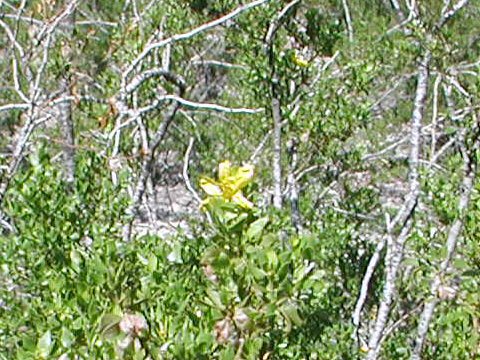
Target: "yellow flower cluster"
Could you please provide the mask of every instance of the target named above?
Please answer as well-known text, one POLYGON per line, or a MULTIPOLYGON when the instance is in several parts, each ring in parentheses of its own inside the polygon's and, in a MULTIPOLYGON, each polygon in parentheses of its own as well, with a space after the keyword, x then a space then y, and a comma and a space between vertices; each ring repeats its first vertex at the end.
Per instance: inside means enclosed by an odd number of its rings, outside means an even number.
POLYGON ((231 163, 227 160, 220 163, 218 173, 218 181, 205 177, 200 177, 200 186, 208 196, 202 203, 202 207, 206 205, 214 198, 223 198, 224 201, 228 202, 232 202, 246 209, 252 209, 254 204, 243 196, 242 189, 251 182, 254 174, 254 166, 249 164, 239 167, 232 167, 231 163))
POLYGON ((301 67, 307 68, 310 64, 300 52, 296 51, 292 54, 292 59, 295 64, 301 67))

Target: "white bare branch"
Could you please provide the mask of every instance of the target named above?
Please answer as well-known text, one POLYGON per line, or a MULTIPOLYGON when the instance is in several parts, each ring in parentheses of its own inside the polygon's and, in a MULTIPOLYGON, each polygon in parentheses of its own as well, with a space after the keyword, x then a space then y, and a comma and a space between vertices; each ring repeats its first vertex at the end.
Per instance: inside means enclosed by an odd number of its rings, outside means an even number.
POLYGON ((170 37, 157 42, 152 43, 145 47, 143 51, 135 58, 125 70, 122 77, 125 78, 143 61, 152 50, 160 48, 172 43, 188 39, 222 24, 230 20, 244 12, 255 7, 262 5, 271 0, 257 0, 239 7, 233 11, 215 20, 204 24, 184 33, 174 35, 170 37))
POLYGON ((352 43, 354 39, 353 36, 353 27, 351 18, 350 11, 347 0, 342 0, 342 4, 344 11, 345 20, 347 25, 348 37, 348 38, 351 44, 352 43))
POLYGON ((0 112, 14 110, 26 110, 30 108, 31 106, 30 104, 26 103, 16 103, 18 104, 13 103, 12 104, 8 104, 0 106, 0 112))
POLYGON ((256 109, 246 108, 237 108, 227 107, 215 104, 209 103, 203 103, 191 101, 180 97, 176 95, 166 95, 159 98, 164 101, 173 100, 186 107, 201 110, 207 110, 211 111, 227 113, 232 114, 256 114, 260 113, 265 110, 261 108, 256 109))
MULTIPOLYGON (((377 319, 368 343, 369 351, 367 355, 367 360, 376 360, 380 348, 380 343, 388 318, 395 291, 395 284, 399 266, 403 257, 403 250, 405 241, 408 237, 411 226, 410 218, 415 209, 420 191, 419 173, 418 170, 420 154, 420 143, 422 123, 427 92, 428 81, 429 73, 428 68, 432 54, 427 50, 419 64, 416 91, 411 121, 410 144, 411 142, 409 161, 409 192, 402 207, 392 222, 387 225, 386 243, 387 243, 387 253, 385 259, 386 265, 386 278, 382 298, 377 315, 377 319), (401 226, 400 234, 394 239, 393 231, 397 225, 401 226)), ((369 277, 365 276, 362 282, 362 287, 361 294, 364 294, 369 285, 373 272, 371 267, 375 267, 378 261, 376 251, 370 260, 369 267, 369 277)), ((362 295, 357 302, 354 320, 358 323, 358 315, 361 311, 365 299, 362 295)), ((377 246, 381 251, 382 244, 377 246)))
MULTIPOLYGON (((461 234, 467 210, 469 205, 476 176, 477 166, 476 159, 478 150, 480 146, 479 136, 478 131, 474 136, 476 140, 472 149, 466 149, 465 144, 461 144, 464 161, 464 176, 460 190, 460 196, 457 210, 458 216, 451 226, 448 235, 446 245, 447 252, 445 257, 441 263, 439 270, 434 277, 430 287, 430 296, 424 307, 420 318, 414 347, 411 358, 413 360, 420 360, 422 351, 429 327, 435 308, 439 301, 439 291, 442 281, 443 276, 446 272, 454 255, 458 240, 461 234)), ((466 129, 461 139, 464 140, 466 129)))

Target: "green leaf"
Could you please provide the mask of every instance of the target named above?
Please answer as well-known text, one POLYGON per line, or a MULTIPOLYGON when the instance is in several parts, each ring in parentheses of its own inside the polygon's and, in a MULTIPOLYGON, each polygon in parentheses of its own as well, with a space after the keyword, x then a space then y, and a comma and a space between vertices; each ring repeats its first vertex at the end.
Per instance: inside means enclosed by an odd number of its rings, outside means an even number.
POLYGON ((107 338, 111 338, 114 337, 119 334, 119 330, 117 325, 119 324, 122 318, 121 316, 114 314, 106 314, 102 317, 101 322, 101 331, 103 335, 107 338))
POLYGON ((235 358, 235 352, 233 348, 233 347, 230 346, 221 353, 220 358, 222 360, 234 360, 235 358))
POLYGON ((217 269, 223 269, 227 268, 230 264, 230 259, 228 255, 223 251, 220 251, 215 259, 211 262, 213 266, 217 269))
POLYGON ((77 272, 79 272, 82 261, 82 257, 80 253, 76 250, 71 250, 70 253, 70 258, 73 271, 74 270, 77 272))
POLYGON ((209 300, 211 300, 212 304, 213 305, 219 309, 224 311, 225 307, 222 302, 221 299, 220 293, 218 291, 208 288, 206 290, 207 295, 209 300))
POLYGON ((263 279, 269 275, 263 270, 253 265, 251 265, 247 267, 249 271, 257 281, 263 279))
POLYGON ((201 263, 204 264, 210 264, 214 262, 217 257, 218 259, 219 254, 221 250, 217 247, 211 247, 207 249, 206 249, 201 259, 201 263))
POLYGON ((249 215, 246 213, 234 214, 232 213, 233 216, 231 220, 229 218, 227 227, 228 231, 232 232, 236 232, 240 230, 242 226, 247 219, 249 215))
POLYGON ((151 273, 152 272, 157 270, 158 263, 158 259, 156 255, 152 253, 151 253, 148 258, 148 269, 151 273))
POLYGON ((52 339, 51 331, 49 330, 48 330, 40 337, 37 343, 37 353, 40 358, 45 359, 48 357, 52 349, 53 344, 52 339))
POLYGON ((75 330, 79 330, 83 328, 84 324, 83 322, 83 318, 81 317, 77 317, 72 323, 72 324, 71 328, 75 330))
POLYGON ((181 254, 181 245, 179 244, 175 244, 172 250, 168 256, 167 255, 167 260, 172 263, 177 264, 183 264, 183 262, 181 254))
POLYGON ((458 258, 453 260, 454 267, 459 270, 466 270, 470 268, 470 266, 466 260, 458 258))
POLYGON ((142 265, 147 266, 148 266, 148 259, 145 258, 142 254, 138 253, 137 254, 136 253, 137 257, 137 258, 142 265))
POLYGON ((266 252, 266 253, 270 267, 275 268, 278 266, 278 259, 277 254, 272 250, 270 250, 266 252))
POLYGON ((249 227, 246 234, 249 239, 253 239, 258 238, 269 221, 269 217, 262 217, 253 222, 249 227))
POLYGON ((259 358, 259 354, 262 348, 263 344, 263 339, 260 337, 256 337, 247 342, 246 347, 247 351, 250 356, 249 358, 253 359, 257 359, 259 358))
POLYGON ((73 334, 65 327, 62 327, 61 340, 62 346, 65 348, 70 348, 71 344, 73 343, 75 339, 73 334))
POLYGON ((285 329, 287 333, 291 331, 292 327, 292 323, 297 326, 301 326, 303 324, 303 320, 300 317, 298 313, 298 307, 294 304, 287 302, 280 307, 279 310, 283 316, 286 322, 286 329, 285 329))
POLYGON ((466 276, 471 277, 480 276, 480 270, 472 269, 473 270, 468 270, 462 273, 462 276, 466 276))
POLYGON ((22 345, 23 349, 29 352, 35 352, 37 343, 36 339, 32 334, 32 336, 25 334, 21 337, 22 345))

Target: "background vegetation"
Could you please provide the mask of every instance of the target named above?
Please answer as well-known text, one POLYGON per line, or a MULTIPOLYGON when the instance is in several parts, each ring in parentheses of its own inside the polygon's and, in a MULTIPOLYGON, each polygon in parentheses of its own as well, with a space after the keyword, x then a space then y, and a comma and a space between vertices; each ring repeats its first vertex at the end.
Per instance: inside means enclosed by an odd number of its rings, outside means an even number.
POLYGON ((479 228, 479 182, 476 177, 479 154, 479 4, 473 1, 348 0, 238 1, 234 0, 16 1, 0 1, 0 359, 474 359, 480 356, 479 228), (230 159, 232 168, 222 176, 219 165, 230 159), (240 194, 253 203, 253 208, 234 199, 240 194))

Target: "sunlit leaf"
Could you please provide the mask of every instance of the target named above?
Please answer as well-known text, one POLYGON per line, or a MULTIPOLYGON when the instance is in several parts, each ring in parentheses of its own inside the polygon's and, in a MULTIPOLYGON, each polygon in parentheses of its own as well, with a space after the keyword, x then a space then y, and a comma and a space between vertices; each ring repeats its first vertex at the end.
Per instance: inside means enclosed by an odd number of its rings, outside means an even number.
POLYGON ((44 359, 48 358, 49 355, 52 349, 53 344, 52 339, 51 331, 49 330, 48 330, 40 337, 37 343, 37 350, 38 356, 44 359))
POLYGON ((61 340, 60 338, 63 347, 66 348, 70 348, 75 339, 73 334, 65 327, 62 327, 61 338, 61 340))
POLYGON ((253 239, 259 237, 270 219, 267 217, 262 217, 253 222, 249 227, 246 234, 248 238, 253 239))
POLYGON ((114 337, 120 333, 118 326, 118 325, 122 319, 122 317, 118 315, 114 314, 106 314, 102 317, 101 322, 101 331, 104 336, 108 338, 114 337))

